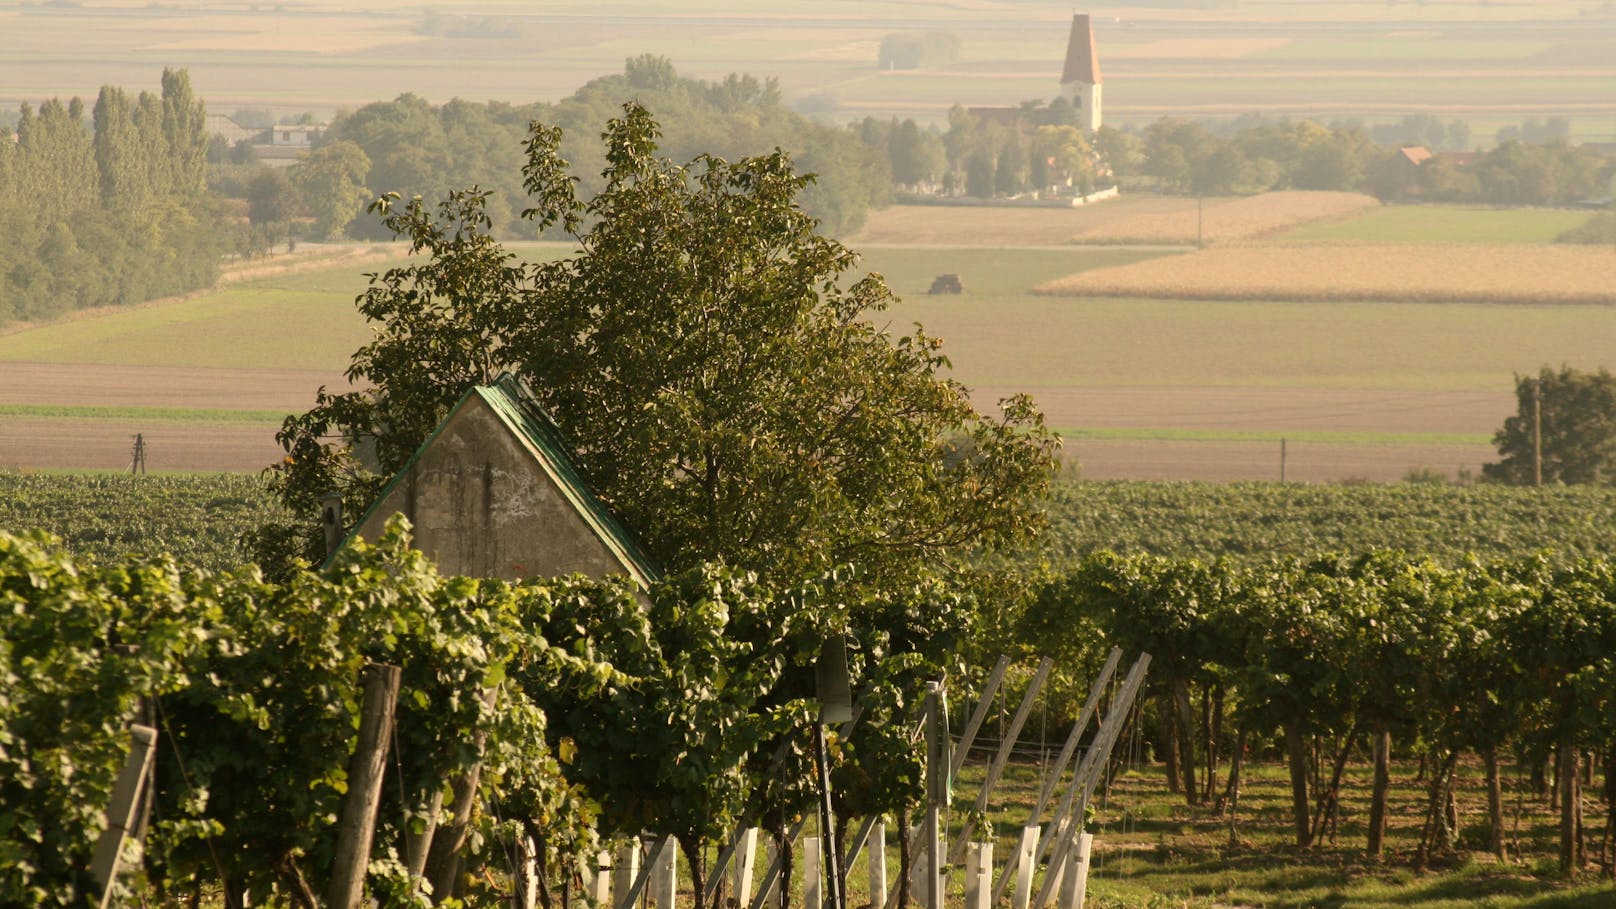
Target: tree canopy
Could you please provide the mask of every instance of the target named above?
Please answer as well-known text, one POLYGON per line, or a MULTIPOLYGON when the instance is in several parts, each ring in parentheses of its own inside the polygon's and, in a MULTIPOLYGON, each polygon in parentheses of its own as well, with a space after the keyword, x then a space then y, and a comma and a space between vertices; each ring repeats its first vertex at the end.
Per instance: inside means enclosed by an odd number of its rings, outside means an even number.
POLYGON ((657 155, 658 125, 644 108, 631 103, 607 125, 600 193, 580 199, 556 127, 533 125, 522 175, 534 205, 525 214, 541 228, 560 227, 579 243, 576 255, 547 263, 521 263, 492 238, 482 190, 453 192, 435 211, 420 200, 378 202, 385 220, 423 259, 375 276, 359 307, 376 325, 376 339, 355 354, 347 376, 365 390, 320 397, 314 410, 287 421, 280 436, 289 456, 276 470, 275 487, 294 511, 313 517, 320 494, 340 488, 357 515, 467 388, 510 370, 525 379, 576 449, 585 477, 670 570, 715 559, 789 580, 851 562, 874 577, 912 577, 920 566, 955 565, 965 553, 1014 540, 1037 525, 1036 503, 1053 468, 1057 442, 1028 398, 1008 399, 997 417, 977 413, 962 386, 949 378, 941 343, 918 327, 895 337, 883 320, 895 299, 878 274, 853 278, 857 254, 823 235, 798 205, 812 178, 797 174, 783 151, 731 161, 704 154, 683 165, 657 155), (375 462, 361 465, 348 442, 374 438, 375 462))
POLYGON ((1482 467, 1485 477, 1518 485, 1532 485, 1538 478, 1539 460, 1542 483, 1588 483, 1608 485, 1616 483, 1616 377, 1604 368, 1590 373, 1563 365, 1558 371, 1545 366, 1538 375, 1516 375, 1517 413, 1507 418, 1493 438, 1502 460, 1482 467), (1541 436, 1540 456, 1537 440, 1541 436))

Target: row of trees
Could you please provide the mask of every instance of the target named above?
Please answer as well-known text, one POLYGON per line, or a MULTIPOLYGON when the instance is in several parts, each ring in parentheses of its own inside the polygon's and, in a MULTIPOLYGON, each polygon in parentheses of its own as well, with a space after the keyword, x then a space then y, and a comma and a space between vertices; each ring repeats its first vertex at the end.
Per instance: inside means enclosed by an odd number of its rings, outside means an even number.
POLYGON ((164 70, 161 95, 143 92, 133 99, 119 87, 104 87, 90 112, 79 99, 47 101, 36 110, 24 104, 15 131, 0 130, 0 320, 46 318, 84 307, 136 302, 209 285, 217 274, 220 253, 217 204, 204 193, 207 140, 202 102, 194 96, 185 70, 164 70))
POLYGON ((1446 567, 1423 558, 1382 551, 1349 558, 1290 559, 1253 565, 1098 553, 1047 585, 1025 615, 1020 632, 1026 642, 1078 663, 1111 645, 1153 653, 1151 677, 1169 786, 1193 805, 1213 804, 1232 812, 1238 803, 1244 752, 1270 742, 1290 767, 1296 844, 1305 847, 1318 839, 1338 800, 1344 762, 1366 751, 1375 765, 1366 849, 1379 855, 1384 843, 1389 760, 1394 752, 1424 756, 1429 786, 1421 860, 1456 842, 1453 779, 1461 754, 1479 754, 1485 769, 1489 820, 1481 841, 1502 858, 1505 852, 1501 757, 1513 756, 1541 781, 1552 756, 1562 811, 1560 864, 1569 871, 1585 862, 1580 790, 1589 751, 1605 756, 1603 802, 1616 813, 1616 665, 1616 563, 1590 558, 1558 566, 1543 555, 1446 567), (1326 759, 1317 773, 1309 756, 1320 750, 1326 759))
POLYGON ((460 187, 475 185, 488 192, 484 208, 496 232, 506 236, 535 236, 535 224, 521 217, 523 144, 530 122, 554 124, 570 133, 562 153, 580 166, 581 189, 588 194, 603 188, 595 176, 607 163, 602 149, 587 138, 629 98, 655 110, 664 122, 662 144, 673 156, 688 159, 704 153, 731 158, 789 148, 798 166, 819 176, 802 194, 802 205, 834 234, 859 226, 870 206, 883 204, 892 194, 886 161, 846 130, 814 122, 785 107, 776 81, 733 74, 716 83, 680 77, 666 58, 646 55, 628 60, 623 73, 591 80, 569 97, 553 104, 478 103, 456 100, 439 106, 408 94, 340 115, 325 133, 322 146, 296 167, 290 181, 322 236, 351 227, 355 236, 377 239, 388 237, 387 228, 374 219, 357 219, 367 202, 388 191, 435 200, 460 187))

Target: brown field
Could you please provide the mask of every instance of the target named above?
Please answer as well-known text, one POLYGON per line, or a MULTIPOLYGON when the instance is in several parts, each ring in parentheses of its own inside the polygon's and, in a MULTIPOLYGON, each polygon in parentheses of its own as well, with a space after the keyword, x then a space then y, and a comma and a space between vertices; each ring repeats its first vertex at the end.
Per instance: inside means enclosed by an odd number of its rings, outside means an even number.
POLYGON ((1093 270, 1035 286, 1034 293, 1059 296, 1128 297, 1192 300, 1350 301, 1616 304, 1616 256, 1603 247, 1495 245, 1297 245, 1228 246, 1147 262, 1093 270))
MULTIPOLYGON (((1060 384, 1030 390, 1051 427, 1082 427, 1099 430, 1148 430, 1169 428, 1189 432, 1225 432, 1300 433, 1324 431, 1346 434, 1412 435, 1417 434, 1471 435, 1491 432, 1516 410, 1511 388, 1502 385, 1497 391, 1215 386, 1168 386, 1112 385, 1090 387, 1060 384)), ((977 386, 972 394, 979 407, 990 407, 999 399, 1027 388, 977 386)))
MULTIPOLYGON (((1421 392, 1340 389, 1056 386, 1036 390, 1051 426, 1112 430, 1147 430, 1165 427, 1204 432, 1305 432, 1322 429, 1346 433, 1468 433, 1499 424, 1513 405, 1508 393, 1451 391, 1421 392)), ((340 375, 292 370, 242 370, 28 363, 0 363, 0 404, 302 411, 319 385, 341 386, 340 375)), ((132 436, 140 432, 147 442, 149 470, 260 470, 281 457, 272 424, 26 416, 0 420, 0 468, 121 469, 128 465, 132 436)), ((1277 477, 1279 442, 1271 440, 1073 439, 1066 446, 1087 478, 1234 480, 1277 477)), ((1410 442, 1287 442, 1287 479, 1325 482, 1358 477, 1379 481, 1397 481, 1412 467, 1429 466, 1456 474, 1460 467, 1473 471, 1495 455, 1487 445, 1410 442)), ((978 388, 976 399, 985 407, 1014 389, 978 388)))
MULTIPOLYGON (((1248 480, 1280 480, 1281 446, 1279 441, 1088 440, 1067 441, 1065 454, 1076 461, 1080 477, 1093 480, 1109 479, 1225 482, 1248 480)), ((1490 445, 1301 442, 1292 440, 1285 444, 1284 480, 1323 483, 1362 481, 1392 483, 1404 479, 1413 468, 1431 468, 1457 481, 1462 475, 1478 476, 1482 464, 1498 460, 1497 452, 1490 445)))

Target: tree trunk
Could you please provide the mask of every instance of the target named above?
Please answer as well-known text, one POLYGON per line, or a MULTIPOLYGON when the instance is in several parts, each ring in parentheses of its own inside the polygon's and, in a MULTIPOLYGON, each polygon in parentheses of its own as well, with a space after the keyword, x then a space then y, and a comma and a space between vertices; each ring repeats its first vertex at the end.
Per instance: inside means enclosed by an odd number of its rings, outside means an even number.
MULTIPOLYGON (((907 810, 899 812, 895 815, 898 819, 897 828, 900 856, 900 864, 897 889, 897 909, 907 909, 909 898, 909 889, 907 885, 911 872, 912 864, 910 832, 907 810)), ((872 895, 872 907, 876 904, 872 895)))
POLYGON ((1319 794, 1310 840, 1317 841, 1320 835, 1325 829, 1325 822, 1335 814, 1341 778, 1354 740, 1357 734, 1356 723, 1344 738, 1339 741, 1338 749, 1333 765, 1329 782, 1319 794))
POLYGON ((704 852, 702 844, 693 836, 679 838, 679 847, 684 856, 691 878, 694 894, 694 909, 704 909, 704 869, 703 864, 704 852))
POLYGON ((1192 806, 1197 803, 1199 791, 1197 785, 1193 710, 1189 689, 1189 682, 1180 679, 1173 682, 1174 713, 1177 725, 1175 736, 1180 749, 1180 764, 1186 804, 1192 806))
POLYGON ((1208 685, 1203 688, 1202 699, 1202 724, 1205 758, 1204 785, 1198 802, 1204 805, 1211 804, 1215 797, 1218 760, 1218 741, 1221 730, 1221 714, 1222 702, 1221 689, 1214 697, 1214 686, 1208 685))
POLYGON ((1297 721, 1292 720, 1284 724, 1283 730, 1290 772, 1296 845, 1301 848, 1307 848, 1311 845, 1310 832, 1308 776, 1309 772, 1308 743, 1297 721))
POLYGON ((1583 856, 1580 848, 1581 828, 1580 798, 1578 790, 1579 776, 1578 772, 1579 756, 1575 742, 1568 736, 1561 741, 1557 756, 1557 785, 1560 802, 1560 869, 1563 874, 1569 875, 1580 869, 1583 863, 1583 856))
POLYGON ((1378 857, 1383 854, 1386 828, 1386 805, 1389 788, 1389 755, 1391 744, 1390 730, 1386 721, 1382 719, 1376 722, 1373 738, 1373 781, 1368 834, 1367 851, 1370 856, 1378 857))
POLYGON ((1177 794, 1182 791, 1180 780, 1174 731, 1176 725, 1173 719, 1173 709, 1171 692, 1159 695, 1157 704, 1159 722, 1158 733, 1169 793, 1177 794))
POLYGON ((1506 860, 1503 841, 1502 791, 1501 778, 1499 773, 1496 744, 1490 742, 1482 750, 1482 757, 1485 771, 1490 831, 1489 838, 1489 849, 1501 864, 1506 860))
POLYGON ((1228 785, 1218 807, 1220 812, 1227 808, 1229 823, 1229 842, 1231 846, 1238 844, 1237 815, 1243 766, 1243 758, 1247 741, 1246 730, 1243 723, 1237 736, 1235 750, 1232 758, 1228 785))

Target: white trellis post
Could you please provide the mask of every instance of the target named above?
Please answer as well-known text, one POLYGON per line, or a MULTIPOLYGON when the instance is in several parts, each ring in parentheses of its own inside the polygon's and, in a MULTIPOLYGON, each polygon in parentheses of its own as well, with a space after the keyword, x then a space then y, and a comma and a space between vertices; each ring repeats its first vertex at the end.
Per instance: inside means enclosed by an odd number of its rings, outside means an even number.
POLYGON ((1067 866, 1060 892, 1060 909, 1081 909, 1086 896, 1086 884, 1089 868, 1093 836, 1086 832, 1079 832, 1076 838, 1074 860, 1067 866))
POLYGON ((612 905, 618 909, 630 909, 631 905, 630 900, 634 885, 639 876, 640 858, 640 843, 638 838, 630 838, 618 851, 612 874, 612 905))
POLYGON ((1013 909, 1028 909, 1032 894, 1031 889, 1041 831, 1040 825, 1035 824, 1024 827, 1017 851, 1018 861, 1011 905, 1013 909))
POLYGON ((802 857, 804 876, 804 909, 822 909, 824 903, 823 894, 821 860, 821 837, 806 837, 803 841, 802 857))
POLYGON ((590 896, 594 906, 608 909, 611 905, 612 869, 612 858, 609 851, 600 851, 595 858, 595 872, 593 876, 590 896))
POLYGON ((753 878, 759 829, 755 827, 749 827, 742 832, 737 843, 737 851, 732 868, 732 888, 737 906, 750 906, 754 884, 753 878))
POLYGON ((967 853, 966 864, 965 909, 990 909, 991 903, 992 875, 992 855, 993 845, 989 842, 971 843, 967 853))
POLYGON ((673 836, 668 836, 659 854, 655 856, 656 862, 651 870, 652 874, 650 885, 650 902, 660 909, 675 909, 677 894, 677 860, 678 850, 677 841, 673 836))

